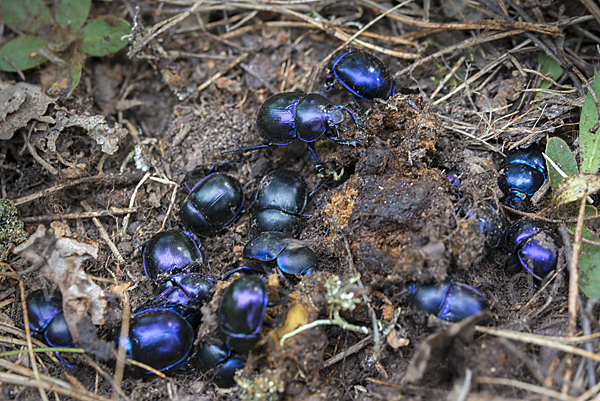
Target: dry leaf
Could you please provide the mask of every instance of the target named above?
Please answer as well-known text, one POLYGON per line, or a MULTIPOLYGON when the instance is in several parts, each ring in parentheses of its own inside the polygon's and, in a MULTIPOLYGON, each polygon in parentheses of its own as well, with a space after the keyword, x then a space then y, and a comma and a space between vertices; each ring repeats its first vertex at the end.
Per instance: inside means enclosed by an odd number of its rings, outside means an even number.
POLYGON ((15 248, 13 252, 31 262, 33 266, 39 265, 41 271, 48 280, 58 285, 63 295, 63 311, 68 326, 75 341, 79 340, 78 324, 89 316, 92 324, 99 325, 104 324, 104 317, 107 310, 107 303, 105 291, 91 280, 81 267, 82 262, 90 257, 97 258, 98 250, 97 246, 79 242, 70 238, 59 238, 52 234, 47 234, 45 226, 39 225, 35 233, 24 243, 15 248))
POLYGON ((55 101, 48 96, 37 86, 21 82, 13 85, 0 82, 0 140, 7 140, 13 137, 14 133, 20 128, 24 127, 33 119, 40 121, 52 121, 52 119, 44 115, 49 104, 55 101))
POLYGON ((396 350, 401 347, 407 346, 410 342, 408 338, 399 337, 398 332, 394 329, 392 329, 388 335, 387 337, 387 341, 390 346, 395 350, 396 350))

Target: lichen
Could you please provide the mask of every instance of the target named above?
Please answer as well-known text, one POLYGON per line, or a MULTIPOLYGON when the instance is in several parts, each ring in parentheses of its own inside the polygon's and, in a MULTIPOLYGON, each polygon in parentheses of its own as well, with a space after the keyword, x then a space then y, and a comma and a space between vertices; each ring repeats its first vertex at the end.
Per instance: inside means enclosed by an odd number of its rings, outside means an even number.
POLYGON ((267 369, 262 375, 255 374, 249 378, 245 377, 242 370, 236 372, 235 380, 240 387, 242 391, 240 399, 247 401, 278 401, 285 390, 285 383, 271 370, 267 369))
POLYGON ((12 201, 5 199, 0 199, 0 262, 5 262, 10 251, 17 245, 23 242, 27 239, 27 234, 24 229, 24 223, 19 220, 17 210, 12 201))

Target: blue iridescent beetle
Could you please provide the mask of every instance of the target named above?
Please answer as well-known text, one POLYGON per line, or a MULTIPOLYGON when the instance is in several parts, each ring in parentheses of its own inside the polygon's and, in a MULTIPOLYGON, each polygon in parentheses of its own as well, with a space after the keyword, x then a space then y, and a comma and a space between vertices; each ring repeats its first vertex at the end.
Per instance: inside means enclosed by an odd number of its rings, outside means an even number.
POLYGON ((150 279, 154 280, 184 271, 186 268, 191 267, 194 262, 198 265, 202 263, 202 255, 200 251, 199 246, 195 239, 181 230, 176 229, 172 229, 156 233, 151 239, 141 246, 143 265, 146 274, 150 279))
POLYGON ((43 333, 46 341, 51 347, 69 347, 73 346, 73 340, 62 311, 62 296, 60 292, 52 292, 47 299, 43 290, 37 290, 30 293, 26 299, 29 322, 30 329, 37 333, 43 333))
POLYGON ((260 330, 263 324, 268 300, 266 285, 260 277, 247 275, 239 278, 232 282, 224 291, 219 305, 218 314, 220 322, 220 329, 226 343, 233 349, 238 352, 243 353, 254 347, 260 339, 260 330))
POLYGON ((248 242, 244 248, 243 253, 244 258, 248 260, 248 266, 264 271, 271 267, 276 267, 280 272, 294 276, 300 276, 306 274, 310 274, 317 266, 318 258, 312 250, 307 247, 307 243, 290 238, 283 233, 277 232, 263 232, 248 242))
MULTIPOLYGON (((140 311, 133 316, 130 322, 129 336, 123 339, 123 343, 128 358, 141 362, 159 371, 167 370, 185 362, 193 346, 194 338, 194 329, 181 315, 172 311, 158 308, 140 311)), ((115 348, 118 345, 120 327, 114 331, 115 348)), ((141 371, 136 368, 129 368, 128 375, 137 375, 141 371)))
POLYGON ((215 281, 201 273, 180 273, 163 280, 157 288, 157 296, 153 301, 137 309, 136 313, 146 310, 155 309, 163 309, 172 311, 180 315, 186 319, 194 329, 198 328, 202 321, 202 314, 199 308, 212 298, 212 289, 215 281))
POLYGON ((360 98, 373 102, 377 99, 384 100, 395 93, 395 84, 384 63, 378 58, 372 54, 358 49, 349 48, 341 50, 332 57, 333 62, 328 69, 332 75, 328 76, 329 81, 326 85, 326 91, 338 83, 348 90, 351 94, 360 98))
POLYGON ((232 222, 242 209, 244 201, 244 195, 242 186, 236 178, 230 175, 223 173, 214 173, 207 176, 193 187, 181 206, 179 216, 182 224, 194 234, 200 236, 210 236, 216 233, 232 222))
POLYGON ((256 128, 259 134, 267 144, 250 147, 242 147, 233 150, 221 152, 226 153, 240 151, 253 151, 266 148, 273 145, 288 145, 299 139, 307 144, 318 170, 325 168, 310 144, 316 141, 325 135, 336 144, 356 146, 363 143, 358 139, 343 139, 339 137, 339 130, 348 115, 352 117, 356 126, 362 126, 348 107, 340 105, 334 105, 332 101, 324 95, 317 93, 293 92, 285 92, 276 94, 268 98, 259 108, 256 119, 256 128))
POLYGON ((465 284, 452 280, 447 280, 437 284, 429 284, 421 285, 414 283, 409 284, 408 288, 408 292, 412 305, 418 310, 424 313, 434 315, 441 319, 453 322, 457 322, 482 311, 489 308, 486 298, 478 291, 472 287, 465 284))
POLYGON ((266 175, 261 181, 258 187, 255 204, 254 205, 253 232, 260 233, 267 231, 276 231, 284 233, 290 236, 296 236, 300 230, 300 219, 303 211, 306 206, 308 198, 308 191, 307 186, 304 180, 297 172, 288 170, 275 170, 266 175))
POLYGON ((537 144, 525 149, 518 149, 508 154, 506 158, 501 165, 499 171, 498 184, 504 195, 503 202, 514 209, 521 210, 527 210, 531 205, 531 196, 535 194, 542 186, 548 175, 546 165, 542 153, 542 148, 537 144))
POLYGON ((503 237, 505 228, 504 220, 499 209, 488 202, 482 201, 475 202, 470 198, 466 197, 459 202, 456 207, 457 215, 460 217, 470 217, 476 219, 480 232, 485 236, 485 246, 492 248, 497 247, 503 237))
POLYGON ((231 348, 226 344, 199 344, 197 352, 197 364, 199 369, 204 373, 213 372, 212 380, 218 387, 227 388, 234 386, 235 384, 234 376, 236 371, 245 367, 245 360, 240 356, 231 352, 231 348))
POLYGON ((507 270, 512 273, 516 273, 524 268, 536 278, 540 280, 547 276, 550 272, 556 269, 558 258, 558 253, 562 243, 559 237, 543 223, 539 221, 523 219, 516 222, 507 230, 505 238, 505 243, 508 250, 511 254, 507 262, 507 270))

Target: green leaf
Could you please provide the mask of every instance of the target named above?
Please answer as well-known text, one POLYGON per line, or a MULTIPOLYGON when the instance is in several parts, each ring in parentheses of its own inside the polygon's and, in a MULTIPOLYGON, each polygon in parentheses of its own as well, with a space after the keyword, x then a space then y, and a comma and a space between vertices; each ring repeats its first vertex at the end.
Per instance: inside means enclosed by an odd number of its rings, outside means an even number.
MULTIPOLYGON (((544 52, 540 52, 538 55, 538 61, 541 65, 540 70, 541 73, 556 81, 562 75, 563 69, 556 62, 544 52)), ((539 88, 547 89, 551 87, 553 84, 546 80, 542 80, 540 83, 539 88)))
POLYGON ((72 33, 80 29, 84 24, 87 19, 90 10, 91 0, 61 0, 58 4, 56 11, 56 19, 60 27, 72 33))
POLYGON ((38 48, 44 47, 49 43, 46 39, 36 36, 21 36, 9 42, 3 47, 0 50, 0 70, 10 72, 15 72, 16 70, 13 66, 4 59, 4 55, 17 65, 20 70, 26 70, 37 66, 47 61, 47 59, 38 53, 38 48))
MULTIPOLYGON (((582 242, 579 263, 579 287, 586 296, 590 298, 600 298, 600 247, 582 242)), ((582 233, 584 238, 595 241, 598 241, 590 230, 584 227, 582 233)))
POLYGON ((92 21, 83 28, 81 32, 82 41, 79 47, 79 50, 89 55, 98 57, 108 55, 118 51, 125 47, 128 42, 128 38, 120 39, 130 33, 130 26, 125 20, 112 16, 103 16, 92 21))
POLYGON ((581 200, 583 196, 589 195, 600 191, 600 176, 593 174, 575 174, 577 175, 572 175, 565 178, 558 184, 554 193, 553 201, 556 206, 558 206, 579 200, 581 200))
POLYGON ((46 27, 54 23, 52 16, 49 9, 46 5, 43 0, 2 0, 0 3, 0 10, 5 24, 16 28, 27 33, 34 34, 46 27))
POLYGON ((589 217, 596 216, 598 212, 596 207, 589 205, 586 204, 584 210, 584 217, 589 217))
MULTIPOLYGON (((589 173, 593 174, 597 173, 600 166, 600 130, 595 133, 590 133, 589 130, 597 123, 599 118, 597 109, 590 94, 588 93, 581 111, 580 122, 580 144, 581 158, 580 171, 583 173, 589 173)), ((591 86, 596 95, 600 97, 600 74, 597 74, 591 86)))
POLYGON ((85 54, 78 54, 70 59, 70 65, 66 68, 61 68, 57 73, 48 91, 50 95, 57 96, 62 100, 66 100, 79 83, 82 71, 82 65, 86 58, 85 54))
MULTIPOLYGON (((557 137, 553 137, 548 140, 545 153, 552 161, 558 165, 567 176, 576 174, 578 173, 578 169, 576 160, 565 141, 557 137)), ((558 184, 563 178, 551 164, 546 160, 547 167, 549 172, 549 176, 552 188, 555 189, 558 184)))

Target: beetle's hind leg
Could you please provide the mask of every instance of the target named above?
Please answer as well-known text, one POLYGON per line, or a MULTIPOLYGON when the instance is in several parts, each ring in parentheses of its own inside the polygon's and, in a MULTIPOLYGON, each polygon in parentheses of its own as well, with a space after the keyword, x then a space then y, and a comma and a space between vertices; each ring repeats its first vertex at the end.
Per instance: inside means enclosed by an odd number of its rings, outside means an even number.
POLYGON ((240 144, 234 139, 232 137, 232 141, 236 144, 238 148, 237 149, 233 149, 222 151, 218 154, 223 154, 239 152, 251 152, 267 148, 271 146, 270 144, 264 144, 248 147, 244 146, 240 144))

